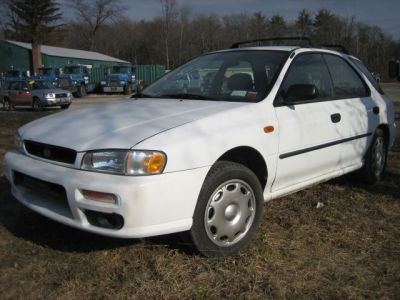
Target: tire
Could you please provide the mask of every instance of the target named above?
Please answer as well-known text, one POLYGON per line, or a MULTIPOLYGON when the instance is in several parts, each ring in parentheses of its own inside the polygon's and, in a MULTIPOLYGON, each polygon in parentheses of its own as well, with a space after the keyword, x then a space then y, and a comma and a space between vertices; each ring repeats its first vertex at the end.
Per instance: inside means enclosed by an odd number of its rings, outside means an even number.
POLYGON ((42 110, 43 108, 41 104, 39 99, 38 98, 34 98, 32 103, 32 107, 33 111, 36 111, 37 112, 42 110))
POLYGON ((263 195, 261 186, 259 181, 253 172, 246 167, 240 164, 231 162, 222 161, 216 163, 209 172, 203 184, 198 200, 193 217, 193 223, 190 233, 191 238, 196 249, 205 256, 210 257, 224 256, 233 254, 241 250, 248 244, 261 221, 263 206, 263 195))
POLYGON ((76 94, 77 98, 81 98, 81 97, 85 96, 86 92, 85 85, 81 84, 78 88, 76 94))
POLYGON ((10 111, 14 110, 14 107, 10 100, 7 98, 6 97, 3 101, 3 109, 6 111, 10 111))
POLYGON ((62 110, 67 109, 68 109, 70 105, 71 104, 64 104, 66 105, 61 105, 61 109, 64 109, 62 110))
POLYGON ((124 94, 126 95, 130 95, 132 92, 132 86, 129 84, 125 86, 124 90, 124 94))
POLYGON ((387 145, 387 138, 385 134, 382 129, 377 129, 374 136, 371 144, 367 152, 365 159, 365 163, 363 167, 359 173, 363 181, 369 184, 374 184, 379 181, 380 181, 385 170, 387 159, 388 146, 387 145))

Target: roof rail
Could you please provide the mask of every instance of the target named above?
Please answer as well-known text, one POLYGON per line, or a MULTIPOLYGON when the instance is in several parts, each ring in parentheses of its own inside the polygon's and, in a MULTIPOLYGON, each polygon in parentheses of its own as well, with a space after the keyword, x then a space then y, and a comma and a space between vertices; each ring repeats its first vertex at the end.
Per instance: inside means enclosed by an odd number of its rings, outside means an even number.
POLYGON ((331 49, 341 52, 345 54, 350 54, 349 52, 344 46, 335 44, 325 44, 323 45, 319 45, 319 47, 324 48, 331 49))
POLYGON ((240 45, 253 43, 257 42, 274 41, 296 40, 301 41, 307 41, 309 46, 312 47, 313 45, 311 39, 308 37, 304 37, 298 36, 296 37, 281 37, 267 38, 257 39, 239 42, 232 44, 230 48, 232 49, 237 48, 239 48, 240 45))

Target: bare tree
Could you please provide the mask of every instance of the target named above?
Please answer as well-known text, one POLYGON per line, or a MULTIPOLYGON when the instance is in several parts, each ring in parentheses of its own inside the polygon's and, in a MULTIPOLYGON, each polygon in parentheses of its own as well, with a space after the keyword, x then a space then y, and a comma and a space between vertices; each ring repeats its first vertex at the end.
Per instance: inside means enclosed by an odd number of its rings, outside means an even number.
POLYGON ((166 64, 167 69, 171 68, 170 67, 169 43, 171 27, 176 20, 178 15, 177 10, 177 0, 159 0, 161 4, 162 10, 163 35, 165 44, 165 48, 166 64))
POLYGON ((84 34, 88 42, 87 48, 94 51, 95 40, 97 35, 99 31, 105 24, 111 20, 115 20, 122 16, 123 7, 120 0, 70 0, 71 7, 75 10, 78 15, 78 20, 82 23, 86 25, 86 30, 80 32, 84 34))

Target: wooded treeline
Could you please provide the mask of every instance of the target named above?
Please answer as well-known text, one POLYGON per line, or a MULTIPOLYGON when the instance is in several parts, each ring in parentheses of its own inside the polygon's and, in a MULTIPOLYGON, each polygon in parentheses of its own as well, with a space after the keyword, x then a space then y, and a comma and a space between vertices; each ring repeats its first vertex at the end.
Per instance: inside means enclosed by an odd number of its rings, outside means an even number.
MULTIPOLYGON (((381 74, 386 78, 388 61, 394 58, 400 58, 400 42, 393 39, 376 26, 371 26, 359 21, 354 17, 341 17, 324 8, 314 13, 304 9, 299 12, 296 20, 290 22, 280 15, 266 15, 261 12, 250 14, 231 14, 227 15, 205 14, 198 15, 187 6, 179 4, 177 0, 160 0, 160 16, 150 20, 132 20, 122 12, 126 9, 121 0, 69 0, 75 16, 69 22, 54 31, 41 41, 44 44, 95 51, 130 61, 135 64, 162 64, 171 69, 202 53, 225 48, 238 41, 268 37, 285 36, 310 36, 315 44, 340 44, 347 48, 353 55, 363 60, 370 70, 381 74)), ((31 42, 26 34, 19 32, 17 27, 5 26, 3 21, 3 35, 7 39, 31 42)))

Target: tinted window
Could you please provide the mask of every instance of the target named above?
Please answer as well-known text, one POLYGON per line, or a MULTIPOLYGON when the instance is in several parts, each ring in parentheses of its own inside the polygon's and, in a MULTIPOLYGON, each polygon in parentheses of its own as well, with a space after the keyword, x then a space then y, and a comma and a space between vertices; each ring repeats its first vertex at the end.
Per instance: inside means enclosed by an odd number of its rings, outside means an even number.
POLYGON ((321 54, 306 54, 304 55, 298 56, 292 64, 284 81, 281 88, 281 93, 284 98, 288 90, 292 85, 304 84, 313 84, 317 88, 318 94, 318 99, 322 100, 327 99, 333 99, 333 92, 331 79, 325 62, 323 59, 321 54))
POLYGON ((379 84, 376 80, 372 74, 364 64, 359 60, 352 58, 351 59, 351 60, 358 68, 368 79, 369 81, 375 88, 379 93, 384 94, 384 93, 379 84))
POLYGON ((360 78, 354 70, 350 66, 345 60, 337 56, 331 55, 324 55, 330 71, 332 78, 336 98, 340 99, 345 98, 356 98, 368 96, 368 92, 364 84, 360 78))

